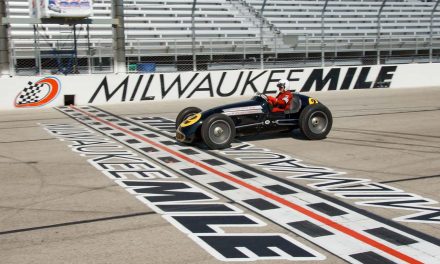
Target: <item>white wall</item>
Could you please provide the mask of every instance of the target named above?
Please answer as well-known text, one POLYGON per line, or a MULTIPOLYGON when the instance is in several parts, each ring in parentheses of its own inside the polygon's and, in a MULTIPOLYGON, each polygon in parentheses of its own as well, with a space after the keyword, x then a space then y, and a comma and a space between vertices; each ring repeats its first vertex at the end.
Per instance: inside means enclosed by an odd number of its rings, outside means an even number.
POLYGON ((254 94, 256 91, 268 93, 276 93, 276 82, 281 78, 289 80, 291 88, 301 92, 364 89, 387 87, 392 88, 427 87, 440 86, 440 64, 429 64, 383 65, 356 67, 297 68, 286 69, 198 72, 139 74, 68 76, 13 77, 0 79, 0 110, 24 108, 24 99, 19 97, 30 82, 34 84, 44 79, 35 102, 25 108, 35 107, 33 108, 50 107, 64 105, 64 95, 75 95, 75 101, 76 105, 137 102, 148 100, 162 100, 192 98, 237 96, 254 94), (50 85, 59 83, 58 92, 50 85), (47 96, 51 90, 53 95, 47 96), (19 100, 21 104, 16 105, 19 100))

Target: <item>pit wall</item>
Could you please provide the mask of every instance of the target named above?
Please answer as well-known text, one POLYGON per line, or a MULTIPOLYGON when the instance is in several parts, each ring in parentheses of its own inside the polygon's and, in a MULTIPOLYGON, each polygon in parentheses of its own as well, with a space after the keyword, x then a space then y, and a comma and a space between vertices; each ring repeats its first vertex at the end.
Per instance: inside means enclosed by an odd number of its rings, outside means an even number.
POLYGON ((95 105, 137 102, 152 100, 170 100, 194 98, 223 97, 246 95, 251 95, 258 91, 268 94, 275 94, 277 90, 276 84, 279 79, 289 79, 290 88, 300 92, 382 88, 387 89, 440 86, 440 63, 431 64, 415 64, 335 67, 315 68, 298 68, 255 70, 216 71, 164 73, 128 74, 58 76, 14 77, 0 79, 0 110, 7 110, 23 108, 44 108, 65 105, 74 95, 74 103, 78 105, 95 105))

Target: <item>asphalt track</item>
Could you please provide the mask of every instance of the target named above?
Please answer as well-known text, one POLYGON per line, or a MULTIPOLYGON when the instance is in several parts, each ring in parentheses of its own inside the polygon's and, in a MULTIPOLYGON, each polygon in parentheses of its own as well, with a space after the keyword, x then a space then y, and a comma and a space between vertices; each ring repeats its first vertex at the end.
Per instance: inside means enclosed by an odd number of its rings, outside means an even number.
MULTIPOLYGON (((68 108, 41 110, 8 111, 0 113, 0 263, 215 263, 227 260, 238 260, 240 255, 226 259, 207 246, 208 239, 232 242, 236 235, 249 236, 258 244, 257 237, 276 235, 299 247, 289 256, 273 257, 277 263, 296 261, 328 263, 440 263, 439 242, 440 234, 438 213, 440 166, 440 88, 425 89, 383 90, 366 90, 310 94, 330 107, 334 117, 333 130, 327 139, 320 141, 306 141, 299 133, 255 136, 240 139, 232 147, 243 146, 244 142, 256 151, 240 152, 236 149, 212 152, 200 146, 190 148, 174 144, 169 129, 179 110, 190 105, 196 105, 203 109, 241 98, 127 104, 92 108, 68 108), (109 170, 97 169, 97 163, 89 162, 82 151, 72 151, 72 140, 59 141, 62 136, 49 132, 60 131, 60 124, 87 129, 154 165, 144 181, 127 174, 125 181, 111 176, 109 170), (166 205, 175 206, 182 202, 154 202, 154 195, 141 194, 128 184, 150 182, 181 182, 211 198, 202 203, 234 208, 232 213, 206 212, 167 213, 162 210, 166 205), (297 159, 289 173, 272 170, 266 164, 275 155, 297 159), (188 230, 189 223, 208 219, 218 221, 218 217, 232 221, 226 225, 188 230), (351 181, 345 183, 300 177, 313 172, 351 181), (394 199, 402 202, 392 207, 389 202, 394 199), (158 173, 168 172, 169 178, 161 177, 158 173)), ((253 253, 242 249, 242 259, 258 259, 255 252, 265 254, 258 246, 253 253)))

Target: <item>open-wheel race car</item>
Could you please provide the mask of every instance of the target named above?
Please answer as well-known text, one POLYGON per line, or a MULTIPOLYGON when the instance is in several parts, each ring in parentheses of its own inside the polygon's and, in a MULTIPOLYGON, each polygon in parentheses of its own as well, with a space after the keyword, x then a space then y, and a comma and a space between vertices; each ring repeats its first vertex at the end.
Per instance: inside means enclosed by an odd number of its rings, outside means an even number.
POLYGON ((295 93, 289 105, 284 112, 271 112, 272 108, 267 96, 258 92, 249 100, 239 102, 220 106, 204 111, 196 107, 189 107, 182 110, 178 115, 176 119, 176 139, 181 142, 190 144, 201 139, 210 149, 221 149, 229 147, 231 143, 236 136, 245 136, 259 133, 289 131, 298 128, 307 139, 315 140, 324 139, 330 131, 332 126, 332 115, 328 108, 317 100, 311 97, 297 93, 295 93))

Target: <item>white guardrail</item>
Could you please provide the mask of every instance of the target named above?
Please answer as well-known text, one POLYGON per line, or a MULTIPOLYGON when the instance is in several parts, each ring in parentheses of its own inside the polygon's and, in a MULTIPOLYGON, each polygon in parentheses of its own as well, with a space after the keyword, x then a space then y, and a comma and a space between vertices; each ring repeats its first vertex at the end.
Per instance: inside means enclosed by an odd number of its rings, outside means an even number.
POLYGON ((255 92, 276 93, 276 82, 280 79, 286 79, 290 81, 291 88, 299 92, 345 90, 379 88, 400 88, 440 86, 440 63, 357 66, 314 68, 296 68, 253 70, 216 71, 161 73, 57 76, 24 77, 20 76, 0 78, 0 110, 4 110, 54 107, 73 103, 79 105, 95 105, 140 102, 150 100, 171 100, 193 98, 226 97, 255 94, 255 92))

